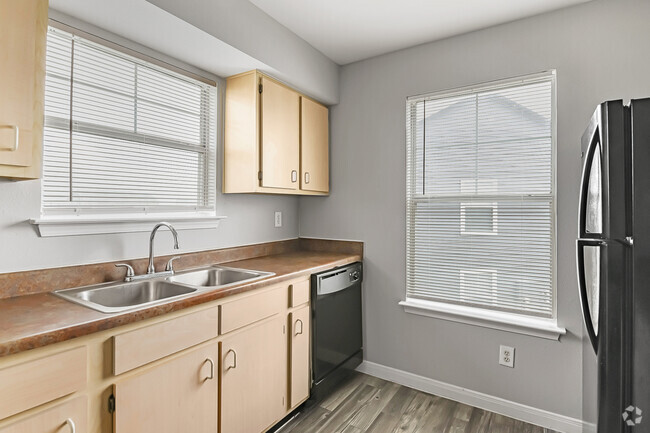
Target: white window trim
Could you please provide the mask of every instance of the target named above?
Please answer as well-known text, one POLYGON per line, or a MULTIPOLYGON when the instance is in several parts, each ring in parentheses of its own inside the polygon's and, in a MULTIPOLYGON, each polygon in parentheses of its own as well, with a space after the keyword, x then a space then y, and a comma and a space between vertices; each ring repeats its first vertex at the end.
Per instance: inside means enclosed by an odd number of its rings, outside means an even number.
POLYGON ((548 318, 520 315, 520 314, 434 301, 417 299, 405 297, 405 301, 397 302, 407 313, 441 319, 449 321, 558 341, 562 335, 566 335, 566 328, 558 325, 557 308, 557 157, 557 70, 554 69, 522 77, 516 77, 493 81, 426 94, 407 97, 407 105, 415 101, 438 98, 452 93, 457 95, 470 94, 489 87, 497 88, 509 86, 527 81, 552 77, 553 81, 551 100, 554 108, 551 121, 552 145, 552 196, 555 197, 553 211, 555 215, 552 230, 552 266, 553 278, 552 297, 553 301, 552 316, 548 318))
POLYGON ((435 318, 469 325, 478 326, 552 340, 558 340, 561 336, 566 334, 566 328, 558 326, 554 318, 542 318, 467 306, 408 298, 400 303, 406 313, 435 318))
POLYGON ((168 213, 161 214, 138 215, 134 214, 96 215, 92 216, 88 215, 70 216, 71 215, 53 216, 29 220, 30 223, 36 226, 41 237, 49 237, 83 235, 146 232, 151 231, 154 225, 161 221, 172 223, 177 230, 194 229, 214 229, 218 227, 219 222, 227 216, 192 214, 168 213))

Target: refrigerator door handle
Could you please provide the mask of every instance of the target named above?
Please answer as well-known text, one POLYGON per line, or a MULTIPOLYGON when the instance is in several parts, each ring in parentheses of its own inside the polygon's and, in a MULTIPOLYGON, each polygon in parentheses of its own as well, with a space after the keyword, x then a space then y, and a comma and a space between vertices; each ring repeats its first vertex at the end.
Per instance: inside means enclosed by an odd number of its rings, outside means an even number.
POLYGON ((587 206, 590 176, 593 162, 595 157, 597 157, 596 150, 598 147, 600 131, 600 127, 596 126, 593 131, 584 159, 581 182, 580 188, 579 205, 579 237, 582 238, 588 236, 586 229, 587 206))
POLYGON ((589 304, 584 271, 584 247, 588 246, 595 247, 602 247, 607 245, 606 240, 594 239, 578 239, 576 243, 578 284, 584 323, 591 343, 595 353, 598 353, 598 336, 594 328, 589 304))

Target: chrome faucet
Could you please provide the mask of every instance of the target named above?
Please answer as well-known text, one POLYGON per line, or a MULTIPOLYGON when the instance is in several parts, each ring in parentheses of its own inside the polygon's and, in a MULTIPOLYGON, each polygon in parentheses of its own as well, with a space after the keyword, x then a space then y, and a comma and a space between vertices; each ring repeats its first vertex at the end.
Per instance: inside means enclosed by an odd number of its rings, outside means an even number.
POLYGON ((171 224, 164 222, 159 222, 153 229, 150 236, 149 247, 149 261, 147 271, 147 273, 142 275, 135 275, 133 267, 128 264, 119 263, 114 266, 119 267, 125 267, 127 270, 125 278, 126 282, 157 277, 173 275, 174 274, 173 261, 181 257, 178 256, 172 257, 168 262, 164 271, 156 272, 154 266, 154 240, 158 229, 163 226, 167 227, 171 232, 174 238, 174 249, 179 249, 178 236, 177 232, 171 224))
MULTIPOLYGON (((150 236, 149 249, 149 262, 147 270, 147 274, 154 274, 155 270, 153 260, 154 262, 154 241, 157 231, 161 226, 165 226, 171 231, 174 238, 174 249, 179 249, 178 238, 177 232, 170 223, 163 222, 159 222, 153 229, 150 236)), ((176 257, 173 257, 168 263, 166 271, 171 271, 173 274, 172 262, 176 257)))

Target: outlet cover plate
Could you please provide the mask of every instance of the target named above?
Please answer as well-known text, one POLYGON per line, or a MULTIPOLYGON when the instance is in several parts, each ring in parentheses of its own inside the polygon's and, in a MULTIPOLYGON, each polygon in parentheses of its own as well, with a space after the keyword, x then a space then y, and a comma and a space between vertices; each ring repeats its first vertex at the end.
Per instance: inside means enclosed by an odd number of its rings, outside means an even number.
POLYGON ((274 222, 274 226, 277 228, 282 227, 282 212, 280 211, 276 211, 275 213, 274 222))
POLYGON ((499 353, 499 364, 507 367, 514 368, 515 348, 507 346, 501 345, 499 353))

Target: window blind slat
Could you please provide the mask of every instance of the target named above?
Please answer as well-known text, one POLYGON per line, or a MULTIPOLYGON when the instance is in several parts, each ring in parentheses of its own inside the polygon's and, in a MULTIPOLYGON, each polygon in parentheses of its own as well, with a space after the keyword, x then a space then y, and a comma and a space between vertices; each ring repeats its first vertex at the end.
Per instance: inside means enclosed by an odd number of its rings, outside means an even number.
POLYGON ((87 213, 126 210, 132 212, 214 210, 216 190, 216 89, 212 86, 183 76, 57 29, 49 28, 46 66, 45 125, 42 201, 44 213, 74 212, 87 213))
POLYGON ((407 298, 453 303, 535 316, 552 317, 554 313, 554 237, 555 211, 553 105, 554 75, 519 81, 509 86, 505 84, 440 95, 411 98, 407 103, 407 298))

